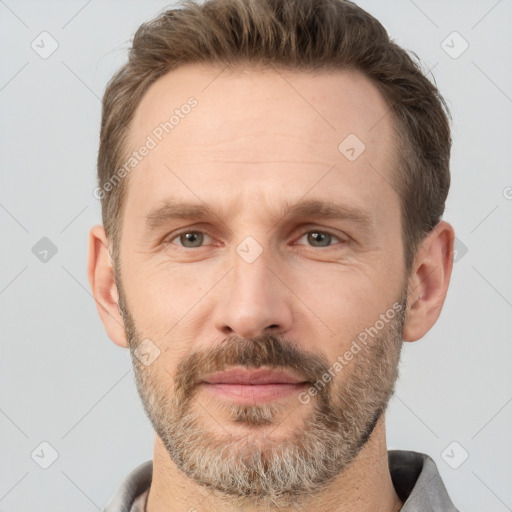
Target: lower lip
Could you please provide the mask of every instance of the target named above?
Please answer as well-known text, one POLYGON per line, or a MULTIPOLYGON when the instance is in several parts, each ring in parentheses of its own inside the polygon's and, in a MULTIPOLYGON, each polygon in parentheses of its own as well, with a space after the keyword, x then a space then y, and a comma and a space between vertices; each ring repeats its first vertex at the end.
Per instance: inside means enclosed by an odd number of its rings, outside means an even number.
POLYGON ((264 402, 274 400, 298 393, 306 387, 308 383, 280 383, 252 385, 236 384, 214 384, 205 382, 201 384, 209 391, 218 396, 240 402, 264 402))

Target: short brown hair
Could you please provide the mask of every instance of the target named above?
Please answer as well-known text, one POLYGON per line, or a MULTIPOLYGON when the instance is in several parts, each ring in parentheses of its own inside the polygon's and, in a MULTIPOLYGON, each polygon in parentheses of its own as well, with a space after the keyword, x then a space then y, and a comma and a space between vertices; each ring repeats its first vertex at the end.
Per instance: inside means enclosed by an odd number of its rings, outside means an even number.
MULTIPOLYGON (((128 61, 111 79, 104 93, 98 161, 98 184, 101 191, 126 159, 128 131, 136 109, 149 86, 166 73, 184 64, 203 63, 234 67, 238 65, 257 65, 302 71, 355 69, 359 71, 374 83, 383 95, 393 117, 398 163, 394 184, 402 203, 402 232, 406 274, 410 271, 419 243, 439 222, 443 213, 450 183, 449 163, 451 143, 448 107, 434 84, 426 78, 420 67, 407 52, 392 41, 379 21, 349 0, 206 0, 202 5, 186 0, 177 9, 167 10, 156 18, 141 25, 135 34, 128 61)), ((112 254, 117 260, 122 215, 126 194, 126 185, 123 181, 101 196, 102 216, 107 236, 113 245, 112 254)))

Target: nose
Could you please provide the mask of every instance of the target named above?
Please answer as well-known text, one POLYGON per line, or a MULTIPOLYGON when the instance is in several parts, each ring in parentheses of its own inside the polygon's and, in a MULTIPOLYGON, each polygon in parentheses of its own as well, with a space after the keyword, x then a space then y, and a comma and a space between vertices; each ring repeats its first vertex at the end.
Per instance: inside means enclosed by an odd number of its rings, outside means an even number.
POLYGON ((253 262, 249 263, 237 254, 234 255, 234 267, 225 278, 219 291, 220 298, 216 305, 214 316, 214 326, 224 336, 235 334, 246 339, 256 337, 270 331, 275 333, 282 334, 290 329, 292 321, 292 314, 290 300, 291 293, 278 277, 278 273, 273 268, 272 262, 264 252, 253 262))

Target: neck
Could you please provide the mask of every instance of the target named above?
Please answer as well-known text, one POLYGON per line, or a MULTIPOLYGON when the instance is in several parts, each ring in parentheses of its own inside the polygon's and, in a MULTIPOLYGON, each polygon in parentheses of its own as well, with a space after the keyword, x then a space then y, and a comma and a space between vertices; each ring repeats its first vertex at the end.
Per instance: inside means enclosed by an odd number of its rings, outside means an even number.
MULTIPOLYGON (((403 504, 397 495, 393 486, 389 469, 385 433, 385 415, 381 416, 368 442, 351 464, 323 490, 315 495, 306 497, 300 505, 309 512, 346 512, 356 510, 360 512, 398 512, 403 504)), ((193 481, 180 472, 169 456, 159 437, 155 435, 152 482, 146 507, 146 512, 201 512, 205 511, 218 512, 239 512, 239 506, 231 504, 226 500, 193 481)), ((263 508, 243 507, 246 512, 264 512, 263 508)), ((290 512, 298 510, 293 507, 279 507, 280 512, 290 512)))

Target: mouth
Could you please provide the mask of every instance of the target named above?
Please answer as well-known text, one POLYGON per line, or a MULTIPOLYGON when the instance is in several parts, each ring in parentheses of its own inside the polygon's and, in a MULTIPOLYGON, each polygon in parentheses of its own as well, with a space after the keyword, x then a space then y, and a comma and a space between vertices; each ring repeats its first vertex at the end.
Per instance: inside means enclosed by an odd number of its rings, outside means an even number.
POLYGON ((267 369, 252 369, 234 368, 227 370, 213 373, 202 380, 201 387, 219 397, 240 403, 252 403, 273 401, 301 391, 311 383, 286 371, 267 369))

